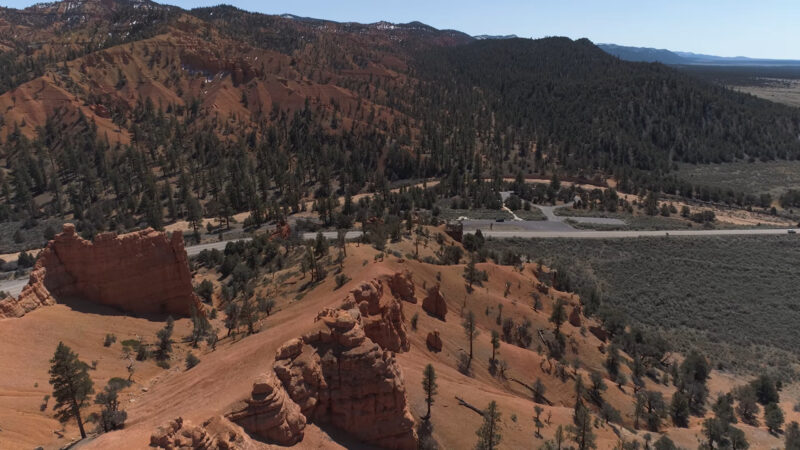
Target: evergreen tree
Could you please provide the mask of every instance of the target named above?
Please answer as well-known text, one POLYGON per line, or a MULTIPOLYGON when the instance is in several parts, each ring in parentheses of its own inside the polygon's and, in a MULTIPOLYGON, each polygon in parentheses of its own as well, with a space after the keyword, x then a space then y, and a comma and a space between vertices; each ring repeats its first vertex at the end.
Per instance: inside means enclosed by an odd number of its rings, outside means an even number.
POLYGON ((432 364, 427 364, 423 372, 422 386, 425 394, 425 399, 427 407, 426 415, 422 418, 426 421, 430 419, 431 413, 431 407, 434 402, 434 396, 436 395, 437 391, 436 375, 435 370, 432 364))
POLYGON ((688 427, 690 413, 688 397, 682 391, 677 391, 673 394, 670 406, 670 413, 673 423, 676 427, 688 427))
POLYGON ((493 450, 498 448, 501 438, 500 430, 501 416, 495 401, 491 401, 486 410, 482 411, 484 420, 482 425, 476 432, 478 437, 478 441, 475 447, 476 450, 493 450))
POLYGON ((127 380, 119 378, 112 378, 104 388, 102 392, 98 393, 94 401, 95 404, 101 405, 101 411, 99 417, 99 425, 103 432, 107 432, 122 428, 127 417, 127 412, 119 408, 118 392, 126 387, 130 386, 131 382, 127 380))
POLYGON ((165 327, 158 331, 156 335, 156 349, 155 356, 158 361, 164 361, 168 360, 172 351, 172 339, 171 339, 174 327, 174 320, 169 316, 165 327))
POLYGON ((563 299, 559 298, 559 299, 555 301, 551 315, 549 321, 555 325, 555 333, 556 335, 560 334, 560 328, 563 323, 567 320, 567 314, 565 306, 566 304, 563 299))
POLYGON ((583 450, 596 448, 596 436, 592 430, 592 420, 591 415, 585 406, 581 406, 575 410, 574 425, 569 425, 567 428, 572 440, 576 443, 578 449, 583 450))
POLYGON ((490 362, 492 366, 496 364, 496 353, 500 346, 500 334, 495 330, 491 330, 491 336, 492 356, 490 362))
POLYGON ((786 427, 785 434, 785 446, 786 450, 800 450, 800 426, 797 422, 793 421, 786 427))
POLYGON ((468 311, 466 317, 462 323, 462 326, 467 337, 469 341, 469 362, 471 363, 473 356, 473 343, 479 332, 477 328, 475 316, 472 311, 468 311))
POLYGON ((56 412, 56 417, 63 422, 73 417, 77 422, 82 438, 87 438, 80 410, 88 405, 89 396, 94 393, 93 383, 88 374, 88 365, 79 360, 77 355, 67 346, 60 341, 51 362, 50 377, 50 383, 53 387, 53 396, 56 401, 54 408, 56 412))
POLYGON ((765 406, 764 411, 764 416, 765 424, 770 432, 777 433, 780 429, 784 422, 784 416, 783 412, 778 404, 773 402, 765 406))

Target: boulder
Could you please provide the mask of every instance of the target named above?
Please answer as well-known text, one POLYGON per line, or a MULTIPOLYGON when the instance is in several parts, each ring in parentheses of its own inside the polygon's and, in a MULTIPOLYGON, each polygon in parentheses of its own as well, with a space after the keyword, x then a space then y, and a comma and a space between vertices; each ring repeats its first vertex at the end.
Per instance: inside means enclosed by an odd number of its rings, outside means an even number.
POLYGON ((306 423, 306 418, 301 412, 300 406, 289 398, 283 386, 271 370, 259 378, 254 382, 250 398, 234 406, 233 411, 226 415, 227 418, 243 427, 250 434, 280 445, 292 445, 302 440, 306 423))
POLYGON ((577 305, 573 307, 573 308, 569 316, 568 320, 571 325, 575 327, 580 327, 582 323, 581 314, 582 316, 582 310, 581 305, 577 305))
POLYGON ((398 272, 388 278, 387 283, 391 291, 393 296, 402 300, 412 303, 417 303, 417 300, 415 296, 415 287, 410 271, 405 271, 403 272, 398 272))
POLYGON ((439 288, 439 284, 427 290, 427 294, 422 303, 422 307, 427 313, 444 321, 446 320, 447 309, 447 305, 439 288))
POLYGON ((606 342, 608 338, 608 334, 606 330, 599 326, 590 326, 589 331, 601 341, 606 342))
POLYGON ((194 292, 182 235, 179 231, 169 237, 164 233, 151 229, 120 235, 103 233, 96 236, 94 242, 85 240, 78 236, 72 224, 64 224, 62 232, 53 239, 40 254, 29 280, 18 299, 0 303, 0 317, 19 317, 40 306, 55 304, 59 297, 79 297, 95 303, 114 307, 127 312, 145 314, 152 313, 182 315, 189 315, 193 307, 201 311, 201 304, 194 292))
POLYGON ((440 352, 442 349, 442 342, 439 331, 433 331, 428 333, 426 340, 426 343, 429 350, 435 352, 440 352))

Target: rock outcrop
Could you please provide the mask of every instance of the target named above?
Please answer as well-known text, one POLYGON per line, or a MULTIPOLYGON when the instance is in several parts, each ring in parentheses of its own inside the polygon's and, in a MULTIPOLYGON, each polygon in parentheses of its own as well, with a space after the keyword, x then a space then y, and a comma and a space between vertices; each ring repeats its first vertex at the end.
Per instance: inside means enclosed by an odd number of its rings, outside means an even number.
POLYGON ((602 342, 606 342, 608 338, 608 334, 606 330, 599 326, 590 326, 589 331, 602 342))
POLYGON ((427 294, 422 303, 423 310, 443 321, 446 321, 447 306, 438 285, 427 290, 427 294))
POLYGON ((150 446, 170 450, 176 449, 187 450, 251 450, 259 448, 250 438, 224 418, 218 416, 210 419, 201 426, 195 425, 179 417, 169 422, 166 426, 160 427, 150 438, 150 446))
POLYGON ((403 378, 392 352, 383 349, 366 335, 358 319, 360 313, 356 310, 328 309, 318 318, 315 328, 300 339, 290 341, 277 351, 274 369, 289 395, 300 407, 304 415, 310 420, 333 425, 365 443, 385 448, 402 449, 413 449, 417 447, 417 438, 414 428, 414 421, 408 408, 403 378))
POLYGON ((281 445, 292 445, 302 440, 306 423, 306 419, 298 405, 289 398, 281 382, 275 376, 271 371, 265 374, 254 382, 251 397, 233 408, 233 412, 226 415, 227 418, 243 427, 250 434, 281 445))
POLYGON ((364 283, 349 293, 338 308, 326 308, 319 313, 312 329, 301 337, 289 340, 277 350, 273 370, 278 379, 269 372, 255 381, 250 397, 235 405, 226 417, 240 425, 251 434, 281 445, 292 445, 302 441, 306 421, 333 425, 365 443, 379 447, 397 449, 416 449, 418 441, 412 416, 408 408, 403 378, 394 356, 395 352, 406 351, 410 348, 401 301, 393 295, 384 295, 384 284, 391 281, 378 278, 364 283))
POLYGON ((439 331, 433 331, 428 333, 426 340, 426 345, 430 351, 439 352, 442 350, 442 346, 443 344, 440 335, 439 331))
POLYGON ((582 309, 580 305, 577 305, 573 307, 568 320, 571 325, 575 327, 580 327, 582 323, 581 315, 582 313, 582 309))
POLYGON ((378 280, 373 280, 362 284, 349 295, 343 302, 341 308, 345 310, 356 309, 360 312, 359 320, 367 336, 383 348, 397 352, 409 351, 410 346, 405 325, 405 317, 403 311, 402 302, 390 296, 385 296, 383 284, 378 280))
POLYGON ((189 315, 193 306, 199 309, 200 303, 193 290, 182 234, 175 231, 171 237, 151 229, 120 235, 105 233, 97 235, 93 243, 78 236, 72 224, 65 224, 62 232, 55 237, 40 254, 28 282, 17 300, 0 302, 0 317, 19 317, 40 306, 54 304, 58 298, 80 298, 134 313, 159 313, 181 315, 189 315))
POLYGON ((415 287, 410 271, 405 271, 403 272, 398 272, 388 278, 387 283, 393 295, 399 299, 413 303, 417 303, 417 300, 415 296, 415 287))

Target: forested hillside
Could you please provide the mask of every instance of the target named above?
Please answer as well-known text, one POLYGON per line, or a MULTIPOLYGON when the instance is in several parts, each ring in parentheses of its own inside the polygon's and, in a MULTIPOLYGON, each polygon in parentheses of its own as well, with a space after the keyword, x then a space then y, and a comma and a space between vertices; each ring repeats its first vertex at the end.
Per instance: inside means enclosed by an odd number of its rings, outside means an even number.
POLYGON ((0 9, 0 60, 8 69, 0 77, 0 220, 30 223, 45 217, 69 217, 84 233, 149 225, 159 227, 170 221, 251 211, 257 224, 300 210, 303 198, 329 199, 386 186, 388 181, 428 177, 446 177, 450 195, 473 189, 466 180, 514 175, 616 177, 621 190, 657 189, 692 196, 696 189, 672 174, 676 162, 717 162, 738 159, 795 159, 800 152, 800 112, 707 84, 660 65, 628 63, 609 56, 586 40, 550 39, 475 40, 458 31, 438 30, 422 24, 357 24, 255 14, 225 6, 186 11, 149 2, 84 0, 49 4, 24 10, 0 9))

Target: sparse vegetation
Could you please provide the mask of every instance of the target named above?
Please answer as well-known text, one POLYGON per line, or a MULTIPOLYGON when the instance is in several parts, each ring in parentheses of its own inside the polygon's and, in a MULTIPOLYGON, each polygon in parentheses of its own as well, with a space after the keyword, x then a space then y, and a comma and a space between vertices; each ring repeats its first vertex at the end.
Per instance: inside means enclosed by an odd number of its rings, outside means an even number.
MULTIPOLYGON (((485 247, 497 253, 509 248, 542 260, 551 267, 562 267, 569 275, 571 287, 585 301, 597 296, 607 307, 598 313, 612 333, 618 320, 661 331, 677 350, 687 352, 695 347, 712 359, 712 366, 723 369, 753 371, 775 366, 784 378, 793 376, 800 346, 800 330, 791 325, 800 321, 800 312, 793 307, 796 290, 800 290, 800 269, 795 262, 793 238, 789 236, 728 236, 724 237, 681 237, 604 240, 600 239, 488 240, 485 247)), ((598 310, 595 306, 585 304, 587 311, 598 310)))

